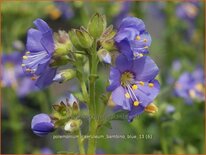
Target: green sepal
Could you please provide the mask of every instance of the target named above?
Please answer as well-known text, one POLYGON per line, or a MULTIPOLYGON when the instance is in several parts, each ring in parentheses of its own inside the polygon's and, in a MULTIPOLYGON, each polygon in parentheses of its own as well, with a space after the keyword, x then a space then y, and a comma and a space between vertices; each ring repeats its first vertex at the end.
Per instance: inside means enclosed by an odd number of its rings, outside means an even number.
POLYGON ((79 40, 76 34, 76 29, 73 29, 67 33, 69 33, 69 36, 74 47, 78 50, 82 51, 83 49, 80 45, 79 40))
POLYGON ((97 13, 93 15, 90 20, 88 24, 88 31, 91 35, 93 37, 96 39, 100 37, 105 29, 106 27, 106 20, 105 16, 103 16, 98 13, 97 13))
POLYGON ((81 30, 76 30, 76 34, 79 41, 81 47, 85 49, 87 49, 91 47, 93 43, 93 41, 94 41, 92 36, 86 31, 86 28, 85 30, 82 26, 80 29, 81 30))

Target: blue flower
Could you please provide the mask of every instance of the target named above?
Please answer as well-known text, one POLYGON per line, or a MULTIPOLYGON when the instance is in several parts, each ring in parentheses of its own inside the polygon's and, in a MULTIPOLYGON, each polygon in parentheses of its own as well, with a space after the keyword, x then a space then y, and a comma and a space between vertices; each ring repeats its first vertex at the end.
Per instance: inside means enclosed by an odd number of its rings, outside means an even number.
POLYGON ((22 53, 16 51, 9 54, 3 54, 2 57, 2 73, 3 73, 1 77, 1 86, 4 87, 11 87, 15 90, 18 97, 23 97, 32 92, 38 90, 38 88, 34 85, 34 81, 31 81, 28 77, 27 78, 22 70, 21 64, 22 54, 22 53))
POLYGON ((137 115, 141 114, 145 109, 155 98, 159 92, 160 88, 159 83, 155 78, 157 75, 159 70, 157 66, 154 62, 150 57, 144 56, 138 59, 132 60, 134 61, 130 61, 122 54, 117 57, 116 62, 116 67, 112 67, 110 71, 110 86, 107 87, 107 90, 112 92, 111 96, 115 106, 121 109, 130 111, 129 112, 129 121, 130 121, 137 115))
POLYGON ((50 61, 53 53, 55 49, 55 47, 52 30, 50 29, 46 22, 45 23, 42 19, 38 19, 34 21, 34 23, 38 30, 32 28, 28 30, 27 38, 27 42, 26 46, 27 50, 26 54, 23 57, 23 61, 22 66, 24 71, 29 75, 30 75, 32 80, 37 80, 35 84, 40 88, 46 87, 47 86, 51 84, 53 79, 56 74, 56 68, 53 68, 49 66, 50 61))
POLYGON ((147 54, 149 52, 148 49, 151 44, 151 38, 149 33, 145 30, 145 26, 144 22, 140 19, 133 17, 128 17, 123 19, 119 27, 119 28, 115 37, 115 41, 116 45, 121 53, 123 53, 129 59, 138 58, 143 56, 143 54, 147 54))
POLYGON ((181 19, 189 22, 193 22, 193 21, 196 17, 198 15, 199 9, 199 3, 198 1, 196 2, 187 2, 179 3, 181 4, 177 5, 176 10, 176 15, 181 19))
POLYGON ((40 136, 44 136, 48 134, 49 133, 54 131, 54 124, 53 124, 51 119, 47 114, 41 113, 42 114, 35 115, 32 120, 31 125, 32 130, 36 135, 40 136))
POLYGON ((22 54, 19 52, 16 51, 10 54, 3 54, 2 57, 2 73, 3 73, 1 77, 1 86, 4 87, 11 87, 16 88, 18 85, 18 78, 23 76, 23 73, 21 67, 21 60, 22 54))
POLYGON ((201 101, 204 101, 205 98, 204 93, 204 72, 202 68, 198 68, 192 73, 186 72, 181 75, 178 80, 175 84, 175 92, 177 96, 182 97, 185 101, 186 103, 191 104, 194 99, 201 101))

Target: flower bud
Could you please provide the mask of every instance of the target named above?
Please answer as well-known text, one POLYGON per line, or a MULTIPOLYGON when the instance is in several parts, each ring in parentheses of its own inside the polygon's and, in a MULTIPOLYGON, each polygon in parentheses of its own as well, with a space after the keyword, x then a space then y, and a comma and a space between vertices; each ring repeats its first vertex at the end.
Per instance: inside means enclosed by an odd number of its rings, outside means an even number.
POLYGON ((76 71, 72 69, 68 69, 66 70, 65 70, 61 72, 54 77, 53 81, 61 83, 72 79, 72 78, 76 77, 76 71))
POLYGON ((83 49, 80 45, 79 40, 76 34, 76 30, 75 29, 71 29, 73 30, 69 31, 69 36, 74 47, 78 50, 82 50, 83 49))
POLYGON ((98 58, 99 56, 100 61, 104 61, 106 63, 111 64, 111 56, 109 52, 105 49, 101 49, 97 52, 98 58))
POLYGON ((33 117, 31 124, 32 131, 37 135, 40 136, 44 136, 53 131, 54 131, 54 124, 52 122, 51 118, 46 114, 41 113, 43 114, 39 114, 33 117))
POLYGON ((55 51, 53 55, 53 57, 58 57, 66 55, 72 50, 72 45, 70 40, 69 37, 68 33, 67 33, 64 31, 57 31, 59 32, 54 34, 55 46, 55 51))
POLYGON ((91 35, 93 37, 97 39, 98 38, 102 35, 103 32, 106 27, 106 21, 105 16, 99 15, 101 14, 96 13, 96 14, 92 16, 88 24, 88 31, 91 35))
POLYGON ((68 63, 68 58, 65 54, 65 56, 59 56, 61 55, 58 56, 56 55, 51 57, 53 58, 50 60, 50 62, 49 66, 52 67, 57 67, 65 65, 68 63))
POLYGON ((65 131, 74 132, 78 130, 79 130, 80 127, 82 123, 82 121, 78 119, 79 120, 69 120, 64 127, 64 129, 65 131))
POLYGON ((112 40, 107 40, 101 43, 102 47, 107 50, 110 51, 117 49, 116 48, 116 46, 114 44, 114 40, 110 39, 112 40))
POLYGON ((91 47, 93 43, 93 39, 87 31, 83 28, 79 29, 81 30, 76 30, 76 34, 79 41, 81 47, 85 49, 90 48, 91 47))

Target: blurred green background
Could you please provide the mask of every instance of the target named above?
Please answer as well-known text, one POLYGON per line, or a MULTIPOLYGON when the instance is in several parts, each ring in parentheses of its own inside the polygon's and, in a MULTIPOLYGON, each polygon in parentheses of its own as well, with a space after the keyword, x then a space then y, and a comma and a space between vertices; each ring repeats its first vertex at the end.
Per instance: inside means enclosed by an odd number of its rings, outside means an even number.
MULTIPOLYGON (((114 1, 102 2, 85 2, 81 1, 65 2, 64 6, 67 6, 66 11, 56 3, 51 1, 45 2, 25 2, 2 2, 1 8, 2 16, 2 51, 1 55, 10 54, 16 51, 22 54, 25 50, 26 35, 28 28, 33 27, 33 21, 37 18, 41 18, 47 22, 54 32, 61 30, 67 31, 72 28, 79 28, 81 25, 86 26, 91 15, 97 12, 106 15, 108 23, 118 27, 119 22, 126 16, 131 15, 142 19, 145 23, 146 27, 152 38, 152 44, 150 48, 150 55, 155 61, 159 67, 160 71, 159 80, 161 84, 161 91, 155 102, 159 109, 157 113, 149 116, 146 112, 130 123, 126 121, 112 121, 112 129, 104 129, 98 134, 111 135, 136 135, 136 138, 121 138, 99 139, 97 146, 97 153, 116 154, 131 153, 147 153, 196 154, 205 154, 204 110, 205 108, 204 102, 194 101, 191 105, 187 105, 184 100, 174 95, 173 84, 184 71, 193 72, 197 66, 204 66, 204 31, 205 26, 204 11, 204 3, 196 0, 194 4, 190 2, 138 2, 128 1, 118 2, 114 1), (181 8, 184 13, 188 13, 190 18, 181 17, 177 10, 179 6, 191 3, 195 7, 181 8), (180 63, 180 68, 172 67, 176 60, 180 63), (167 111, 172 107, 173 111, 167 111)), ((65 92, 77 92, 80 90, 75 79, 63 84, 54 84, 43 90, 37 90, 26 81, 24 77, 16 77, 16 69, 13 75, 9 69, 14 69, 16 64, 4 64, 1 76, 2 106, 1 112, 2 132, 2 153, 16 153, 20 154, 25 153, 45 153, 76 152, 78 149, 76 139, 53 139, 52 134, 45 137, 39 137, 33 134, 30 125, 31 120, 34 115, 42 112, 47 113, 51 113, 51 105, 58 102, 65 94, 65 92), (2 82, 2 78, 5 74, 9 74, 6 79, 11 81, 9 86, 2 82)), ((98 92, 101 92, 107 82, 109 75, 109 68, 106 64, 101 64, 99 73, 101 78, 99 79, 97 84, 98 92)), ((83 123, 82 129, 84 134, 86 134, 87 123, 83 123)), ((53 133, 55 135, 63 134, 61 130, 53 133)), ((107 107, 108 115, 112 113, 111 108, 107 107)))

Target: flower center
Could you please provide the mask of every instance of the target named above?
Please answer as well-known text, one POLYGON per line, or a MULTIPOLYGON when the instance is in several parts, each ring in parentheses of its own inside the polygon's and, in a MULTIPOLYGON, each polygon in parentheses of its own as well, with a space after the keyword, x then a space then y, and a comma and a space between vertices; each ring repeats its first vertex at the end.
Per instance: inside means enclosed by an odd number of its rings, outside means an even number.
POLYGON ((134 80, 134 74, 130 72, 124 72, 121 76, 121 85, 125 87, 129 84, 132 84, 134 80))

